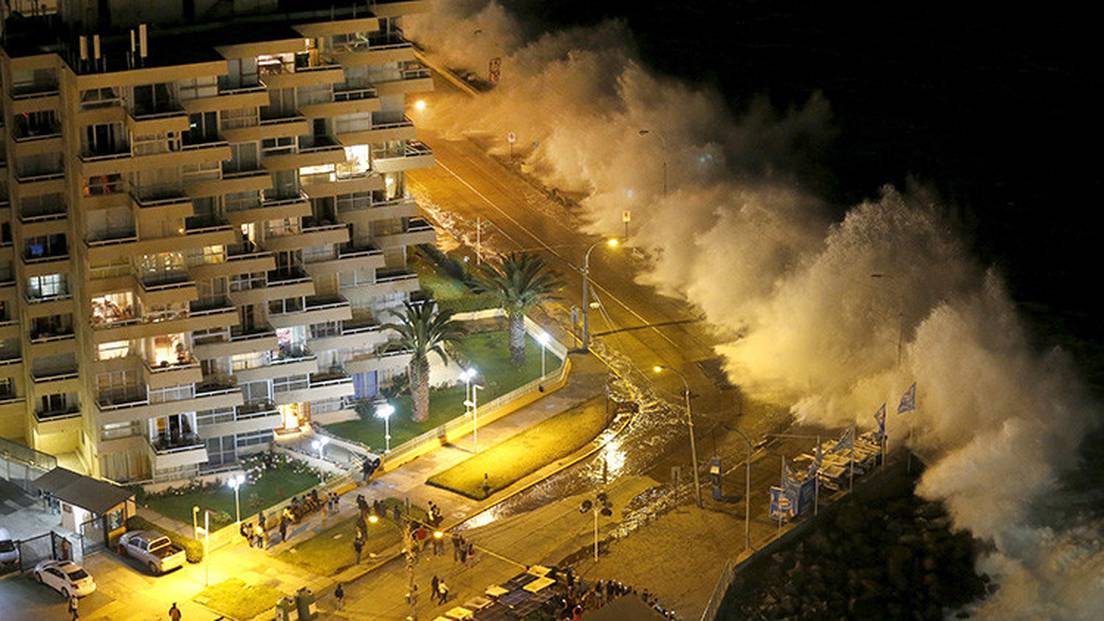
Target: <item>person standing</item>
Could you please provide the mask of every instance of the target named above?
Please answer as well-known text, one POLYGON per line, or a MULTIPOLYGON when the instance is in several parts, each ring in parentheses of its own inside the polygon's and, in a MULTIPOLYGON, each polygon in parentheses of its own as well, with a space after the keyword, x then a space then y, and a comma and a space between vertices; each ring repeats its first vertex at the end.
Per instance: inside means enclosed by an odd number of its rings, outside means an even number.
POLYGON ((181 612, 177 606, 176 602, 174 602, 168 612, 168 615, 171 621, 180 621, 181 617, 181 612))
POLYGON ((78 609, 79 603, 78 599, 75 595, 71 595, 68 601, 68 611, 72 620, 77 620, 79 617, 79 613, 78 609))
POLYGON ((287 532, 289 521, 286 515, 282 515, 280 521, 279 530, 281 538, 281 543, 285 542, 287 538, 287 532))
POLYGON ((336 610, 344 610, 344 599, 345 595, 342 583, 338 583, 335 590, 334 594, 336 605, 336 610))
POLYGON ((431 581, 431 600, 436 601, 439 597, 440 593, 439 586, 440 582, 438 577, 434 574, 431 581))
POLYGON ((358 564, 360 563, 364 542, 363 538, 358 536, 354 541, 355 559, 356 557, 355 563, 358 564))
POLYGON ((454 562, 459 561, 460 559, 460 550, 462 539, 458 532, 452 532, 451 538, 454 554, 454 562))
POLYGON ((444 580, 440 580, 438 584, 439 603, 443 604, 447 601, 448 597, 449 588, 444 580))

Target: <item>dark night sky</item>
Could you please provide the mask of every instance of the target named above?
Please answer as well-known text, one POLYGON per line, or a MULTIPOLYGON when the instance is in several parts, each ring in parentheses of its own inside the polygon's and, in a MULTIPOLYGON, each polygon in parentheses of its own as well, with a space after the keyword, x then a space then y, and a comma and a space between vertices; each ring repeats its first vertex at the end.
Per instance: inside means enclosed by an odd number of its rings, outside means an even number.
POLYGON ((1065 342, 1093 367, 1104 355, 1096 351, 1104 331, 1091 320, 1104 306, 1083 291, 1096 280, 1097 243, 1104 207, 1100 207, 1101 174, 1097 167, 1101 124, 1093 97, 1100 81, 1092 69, 1093 20, 1053 5, 1032 5, 1033 13, 1003 3, 998 9, 964 8, 961 2, 896 3, 892 2, 805 3, 782 0, 729 1, 701 0, 506 2, 507 6, 558 27, 613 17, 626 20, 646 61, 658 70, 721 89, 730 101, 738 102, 756 94, 767 94, 778 108, 802 103, 815 91, 823 92, 831 103, 840 133, 831 151, 821 155, 833 178, 818 190, 841 207, 873 194, 884 182, 901 184, 910 176, 936 187, 957 206, 964 230, 982 259, 1001 268, 1045 342, 1065 342))

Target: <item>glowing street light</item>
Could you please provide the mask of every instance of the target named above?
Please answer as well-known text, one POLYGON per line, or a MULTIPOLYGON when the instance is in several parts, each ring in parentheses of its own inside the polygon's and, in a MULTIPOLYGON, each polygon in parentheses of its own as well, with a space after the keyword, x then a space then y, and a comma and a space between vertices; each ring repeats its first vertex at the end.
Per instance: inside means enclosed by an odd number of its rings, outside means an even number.
POLYGON ((228 486, 234 490, 236 515, 236 523, 240 525, 240 513, 239 490, 240 486, 246 481, 244 475, 237 475, 230 478, 227 482, 228 486))
POLYGON ((581 348, 583 352, 589 351, 589 308, 590 304, 589 275, 589 264, 591 252, 598 246, 603 244, 611 249, 617 249, 620 244, 620 240, 616 238, 609 238, 594 243, 587 250, 584 257, 584 264, 582 270, 582 299, 583 321, 582 339, 581 348))
POLYGON ((418 111, 424 111, 427 107, 427 102, 423 99, 417 99, 414 104, 414 108, 418 111))
POLYGON ((547 333, 543 331, 536 335, 536 339, 540 344, 542 349, 541 358, 541 382, 539 387, 542 392, 543 390, 543 382, 546 375, 546 361, 545 363, 547 345, 550 343, 550 337, 547 333))
POLYGON ((474 367, 470 367, 459 372, 459 377, 465 384, 466 389, 465 394, 465 405, 471 398, 471 383, 478 374, 478 372, 474 367))
POLYGON ((383 419, 385 423, 385 454, 390 452, 390 442, 391 436, 389 430, 389 419, 395 410, 391 404, 384 402, 376 407, 375 412, 376 417, 383 419))
POLYGON ((687 424, 689 430, 695 492, 697 503, 700 508, 703 505, 699 480, 698 465, 693 425, 689 384, 685 375, 676 369, 661 365, 657 365, 652 368, 655 373, 659 374, 665 371, 670 371, 674 373, 682 380, 685 390, 684 394, 687 417, 687 424))

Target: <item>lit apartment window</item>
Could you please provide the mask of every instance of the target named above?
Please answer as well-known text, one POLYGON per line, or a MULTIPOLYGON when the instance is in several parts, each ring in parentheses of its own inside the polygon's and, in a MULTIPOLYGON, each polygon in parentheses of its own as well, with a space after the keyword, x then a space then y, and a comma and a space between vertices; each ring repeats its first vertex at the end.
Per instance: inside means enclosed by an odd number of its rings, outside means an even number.
POLYGON ((133 302, 133 294, 129 292, 110 294, 91 298, 91 319, 93 324, 110 323, 130 320, 138 315, 133 302))
POLYGON ((63 274, 49 274, 45 275, 28 277, 28 293, 31 298, 38 299, 48 299, 65 296, 69 294, 67 283, 67 277, 63 274))
POLYGON ((113 359, 122 358, 128 355, 130 350, 130 345, 129 341, 117 341, 115 342, 102 343, 97 346, 97 359, 101 361, 113 359))

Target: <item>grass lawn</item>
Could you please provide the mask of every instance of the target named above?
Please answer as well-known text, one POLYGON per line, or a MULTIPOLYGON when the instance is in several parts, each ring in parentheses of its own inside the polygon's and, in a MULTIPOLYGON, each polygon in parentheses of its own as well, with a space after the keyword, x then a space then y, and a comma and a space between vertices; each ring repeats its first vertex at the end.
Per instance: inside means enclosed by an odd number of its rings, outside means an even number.
MULTIPOLYGON (((485 388, 478 393, 480 403, 485 403, 511 391, 540 376, 541 346, 527 335, 526 359, 522 365, 516 366, 511 362, 507 346, 508 333, 504 330, 466 335, 461 338, 457 347, 463 360, 479 370, 478 383, 485 388)), ((430 419, 421 423, 412 422, 410 395, 406 393, 391 401, 396 410, 390 421, 391 443, 392 448, 443 424, 451 419, 464 414, 464 383, 455 386, 430 390, 430 419)), ((367 420, 354 420, 325 426, 327 430, 336 435, 357 441, 377 449, 383 449, 384 423, 373 417, 367 420)), ((546 360, 548 374, 558 369, 562 361, 549 351, 546 360)))
POLYGON ((474 293, 466 284, 444 272, 429 259, 418 254, 413 262, 415 270, 418 274, 420 284, 424 290, 429 292, 441 308, 460 312, 481 310, 498 307, 496 297, 488 293, 478 294, 474 293))
MULTIPOLYGON (((211 527, 213 531, 233 523, 235 519, 235 502, 233 490, 225 485, 187 492, 183 494, 149 498, 145 501, 151 509, 165 516, 187 524, 192 524, 192 506, 200 506, 202 519, 204 509, 211 509, 211 527)), ((286 465, 281 464, 262 473, 255 483, 243 485, 239 490, 242 516, 251 515, 311 488, 319 483, 319 478, 311 474, 294 471, 286 465)))
POLYGON ((209 586, 194 597, 195 601, 234 619, 250 619, 274 607, 279 599, 287 595, 264 584, 248 585, 238 578, 231 578, 217 584, 209 586))
POLYGON ((429 478, 427 483, 477 500, 481 500, 550 463, 569 455, 590 441, 603 430, 607 422, 604 399, 599 398, 557 415, 496 445, 489 449, 429 478), (483 487, 485 472, 489 489, 483 487))
MULTIPOLYGON (((333 575, 354 564, 356 559, 353 544, 355 537, 357 518, 354 516, 336 524, 307 540, 277 554, 280 560, 301 566, 319 575, 333 575)), ((401 543, 402 536, 399 527, 389 519, 380 519, 377 523, 368 525, 368 535, 362 554, 361 562, 367 562, 373 554, 381 554, 393 545, 401 543)), ((425 520, 426 516, 424 509, 414 506, 412 510, 416 519, 425 520)), ((389 507, 402 502, 397 499, 389 498, 383 502, 389 507)), ((349 502, 356 502, 350 498, 349 502)))

